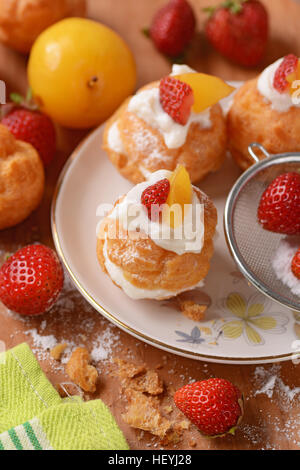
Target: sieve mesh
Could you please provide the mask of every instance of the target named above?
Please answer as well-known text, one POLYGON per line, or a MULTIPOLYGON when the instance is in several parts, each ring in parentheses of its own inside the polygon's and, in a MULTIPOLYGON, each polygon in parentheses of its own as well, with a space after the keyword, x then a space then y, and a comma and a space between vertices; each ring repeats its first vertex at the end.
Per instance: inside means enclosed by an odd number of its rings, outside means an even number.
POLYGON ((251 168, 250 175, 239 184, 239 181, 231 194, 230 210, 225 214, 225 227, 231 248, 238 265, 242 264, 244 273, 251 281, 255 280, 256 286, 271 297, 289 307, 300 310, 300 298, 292 293, 288 287, 278 280, 272 267, 272 262, 281 240, 285 236, 265 231, 257 221, 257 211, 262 193, 273 180, 280 174, 291 171, 299 171, 300 165, 300 155, 293 157, 286 157, 287 163, 282 156, 272 157, 272 164, 266 167, 260 163, 251 168))

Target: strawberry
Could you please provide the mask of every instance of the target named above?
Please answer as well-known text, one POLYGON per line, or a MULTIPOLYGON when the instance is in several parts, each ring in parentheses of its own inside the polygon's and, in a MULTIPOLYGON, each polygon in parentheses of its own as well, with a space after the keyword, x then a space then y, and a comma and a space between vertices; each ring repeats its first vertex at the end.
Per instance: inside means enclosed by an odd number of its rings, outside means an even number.
POLYGON ((38 315, 47 311, 55 302, 63 286, 64 276, 62 267, 55 252, 51 249, 40 244, 35 244, 20 249, 5 262, 0 271, 0 299, 7 308, 22 315, 38 315))
POLYGON ((292 271, 296 278, 298 278, 300 281, 300 248, 299 248, 294 257, 292 261, 291 266, 292 271))
POLYGON ((200 381, 184 386, 175 393, 174 400, 177 407, 198 427, 202 434, 212 437, 222 436, 228 433, 234 434, 236 428, 239 424, 243 415, 243 398, 241 392, 232 383, 224 379, 212 378, 206 380, 200 381))
POLYGON ((286 78, 297 71, 298 65, 298 57, 293 54, 288 54, 290 55, 285 56, 281 64, 275 72, 273 85, 276 90, 280 93, 284 93, 288 89, 290 85, 286 78))
POLYGON ((291 235, 300 234, 300 174, 291 172, 280 175, 270 184, 264 192, 261 198, 258 210, 258 219, 264 229, 278 233, 291 235))
POLYGON ((260 63, 265 52, 268 38, 269 29, 268 14, 265 8, 259 1, 253 0, 226 0, 219 8, 209 7, 203 10, 210 13, 210 17, 207 22, 205 29, 206 35, 211 44, 222 54, 229 59, 243 66, 255 66, 260 63))
POLYGON ((143 191, 141 198, 141 202, 146 208, 148 212, 148 216, 150 220, 157 220, 162 210, 162 205, 166 204, 170 190, 170 184, 169 179, 165 178, 150 186, 143 191))
POLYGON ((175 78, 169 76, 164 78, 160 81, 160 85, 159 89, 160 93, 160 102, 165 112, 176 122, 182 125, 186 124, 190 116, 192 107, 194 103, 194 94, 192 88, 187 84, 175 78))
POLYGON ((49 165, 53 158, 56 150, 56 137, 54 125, 48 116, 37 111, 23 108, 15 108, 2 119, 1 124, 5 125, 16 138, 31 144, 38 152, 45 166, 49 165))
POLYGON ((186 47, 191 41, 193 38, 195 33, 196 19, 192 8, 186 0, 172 0, 157 12, 152 22, 150 29, 150 35, 157 49, 161 52, 169 56, 174 57, 178 56, 183 53, 186 47))

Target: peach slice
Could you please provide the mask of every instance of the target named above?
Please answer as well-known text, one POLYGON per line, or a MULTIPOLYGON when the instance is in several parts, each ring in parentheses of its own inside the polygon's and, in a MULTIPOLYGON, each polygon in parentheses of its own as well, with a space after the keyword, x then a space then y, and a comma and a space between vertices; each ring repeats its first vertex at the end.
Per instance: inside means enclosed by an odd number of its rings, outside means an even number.
POLYGON ((300 86, 298 83, 297 86, 298 87, 293 88, 293 82, 297 81, 295 80, 300 80, 300 60, 298 60, 298 65, 296 70, 292 73, 287 76, 286 79, 289 84, 289 90, 291 95, 292 95, 297 91, 299 90, 300 86))
MULTIPOLYGON (((182 224, 185 214, 186 209, 185 205, 192 203, 192 195, 193 191, 191 182, 189 174, 183 165, 178 165, 173 173, 170 178, 170 190, 169 195, 167 200, 167 204, 171 210, 170 211, 170 227, 175 228, 182 224)), ((166 212, 163 217, 167 216, 166 212)))
POLYGON ((201 73, 187 73, 173 77, 179 80, 190 85, 193 90, 194 94, 194 104, 192 109, 195 113, 199 113, 217 103, 222 99, 230 95, 235 89, 235 88, 229 85, 221 79, 217 77, 201 73))

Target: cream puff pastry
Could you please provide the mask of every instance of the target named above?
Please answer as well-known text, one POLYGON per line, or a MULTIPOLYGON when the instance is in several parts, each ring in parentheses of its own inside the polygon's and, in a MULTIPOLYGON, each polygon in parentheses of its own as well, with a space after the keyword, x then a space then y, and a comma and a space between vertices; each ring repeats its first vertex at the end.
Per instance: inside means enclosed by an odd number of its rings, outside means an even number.
MULTIPOLYGON (((209 173, 218 170, 221 166, 225 157, 227 143, 226 124, 221 107, 217 101, 202 112, 196 112, 192 111, 186 124, 182 125, 174 121, 165 111, 161 105, 159 88, 160 82, 154 82, 139 90, 136 95, 128 99, 117 111, 107 123, 104 134, 104 148, 112 162, 123 176, 134 183, 144 182, 148 174, 163 169, 173 171, 179 163, 184 165, 190 175, 192 182, 199 181, 209 173)), ((180 74, 197 74, 187 66, 174 65, 171 76, 180 76, 180 74)), ((223 82, 227 96, 232 90, 223 82)))
MULTIPOLYGON (((138 184, 125 196, 116 203, 112 211, 102 222, 98 236, 97 247, 97 256, 103 271, 109 275, 114 283, 133 299, 153 299, 158 300, 170 298, 201 285, 209 270, 211 258, 214 250, 213 242, 217 221, 217 212, 211 200, 197 188, 191 186, 191 203, 181 225, 170 228, 169 223, 160 218, 156 220, 150 220, 146 208, 141 204, 142 196, 147 189, 154 187, 160 182, 168 180, 172 181, 173 173, 167 170, 160 170, 150 175, 146 182, 138 184), (164 233, 170 234, 165 238, 164 233)), ((186 178, 183 167, 179 166, 175 172, 182 174, 178 179, 186 178)), ((182 194, 183 190, 175 188, 175 192, 182 194)), ((174 193, 171 182, 170 193, 174 193)))
POLYGON ((38 206, 42 198, 44 190, 44 168, 41 160, 36 150, 29 144, 15 139, 15 138, 5 126, 0 125, 0 230, 14 226, 26 219, 38 206))
POLYGON ((53 24, 67 17, 74 16, 78 17, 85 16, 86 10, 86 0, 0 0, 0 41, 12 48, 24 53, 28 53, 37 37, 47 28, 53 24))
MULTIPOLYGON (((244 170, 254 163, 248 152, 248 147, 252 142, 257 142, 263 145, 270 154, 298 151, 300 151, 300 100, 296 101, 293 97, 292 91, 289 86, 284 90, 278 91, 274 85, 275 75, 283 63, 284 57, 266 68, 258 78, 246 82, 235 95, 233 102, 227 117, 229 145, 229 149, 233 157, 239 166, 244 170)), ((264 154, 260 156, 264 159, 264 154)))

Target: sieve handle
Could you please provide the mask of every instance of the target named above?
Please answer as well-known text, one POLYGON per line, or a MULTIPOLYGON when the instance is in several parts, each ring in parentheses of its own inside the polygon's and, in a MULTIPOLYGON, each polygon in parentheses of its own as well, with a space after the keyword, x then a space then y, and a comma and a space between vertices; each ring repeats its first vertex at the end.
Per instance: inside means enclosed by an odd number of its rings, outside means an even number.
POLYGON ((267 151, 261 144, 257 143, 253 143, 249 145, 248 150, 248 151, 253 159, 256 163, 260 162, 260 158, 256 155, 255 150, 255 149, 259 149, 268 159, 270 156, 270 155, 267 151))

